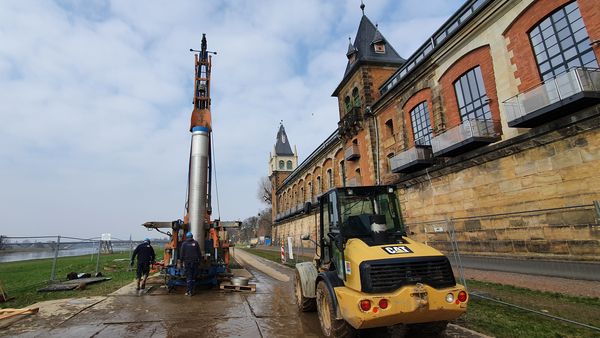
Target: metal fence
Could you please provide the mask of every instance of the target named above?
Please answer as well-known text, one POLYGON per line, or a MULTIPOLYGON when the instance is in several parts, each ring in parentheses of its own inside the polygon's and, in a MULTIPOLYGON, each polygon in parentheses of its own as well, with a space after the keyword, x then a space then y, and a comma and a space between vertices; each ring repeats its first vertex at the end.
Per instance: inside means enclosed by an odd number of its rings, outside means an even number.
POLYGON ((60 279, 57 275, 61 262, 65 257, 80 256, 90 256, 90 262, 95 262, 95 269, 94 274, 100 272, 101 255, 119 252, 128 252, 130 260, 134 248, 141 242, 130 239, 126 240, 119 239, 103 240, 99 238, 81 238, 57 235, 58 236, 40 236, 36 237, 20 236, 0 236, 0 263, 31 260, 38 259, 50 259, 51 268, 50 270, 49 281, 54 281, 60 279))
POLYGON ((454 218, 406 224, 407 230, 411 237, 438 249, 447 254, 454 267, 459 270, 460 277, 464 280, 464 268, 508 272, 595 281, 600 281, 600 262, 596 259, 600 250, 600 205, 596 201, 592 204, 571 206, 558 208, 541 209, 454 218))

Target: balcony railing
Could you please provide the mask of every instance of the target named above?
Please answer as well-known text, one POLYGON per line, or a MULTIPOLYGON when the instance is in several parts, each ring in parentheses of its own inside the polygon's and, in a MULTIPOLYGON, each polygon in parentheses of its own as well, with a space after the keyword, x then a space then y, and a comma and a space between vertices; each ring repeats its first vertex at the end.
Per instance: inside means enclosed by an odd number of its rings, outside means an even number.
POLYGON ((340 137, 341 136, 345 138, 349 138, 356 134, 362 128, 361 123, 363 116, 361 112, 361 107, 354 107, 346 113, 338 123, 340 137))
POLYGON ((450 129, 439 135, 432 138, 432 146, 433 156, 454 156, 468 151, 494 142, 500 139, 497 131, 499 128, 497 121, 481 119, 471 119, 465 121, 460 125, 450 129))
POLYGON ((349 179, 347 180, 346 185, 347 186, 349 187, 360 186, 362 185, 361 179, 356 177, 355 178, 349 179))
POLYGON ((519 94, 503 102, 509 127, 533 127, 600 102, 600 70, 596 69, 576 67, 543 82, 539 85, 529 90, 519 94))
POLYGON ((433 159, 431 146, 424 146, 416 145, 416 146, 396 155, 390 159, 390 170, 395 173, 404 173, 413 172, 429 166, 433 163, 433 159))
POLYGON ((345 160, 349 161, 353 161, 358 159, 359 157, 360 159, 360 154, 358 146, 359 145, 353 144, 351 146, 345 149, 345 160))

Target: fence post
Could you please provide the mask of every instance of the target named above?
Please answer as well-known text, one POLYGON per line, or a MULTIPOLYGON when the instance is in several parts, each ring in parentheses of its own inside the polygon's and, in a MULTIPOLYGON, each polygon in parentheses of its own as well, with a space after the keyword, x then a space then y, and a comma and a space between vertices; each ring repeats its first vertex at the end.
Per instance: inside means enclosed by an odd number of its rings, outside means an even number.
POLYGON ((453 243, 453 248, 455 252, 455 259, 459 269, 461 281, 465 288, 466 289, 467 289, 467 285, 466 280, 464 275, 464 271, 461 258, 460 257, 460 253, 456 237, 454 222, 452 218, 451 218, 446 221, 449 222, 451 226, 451 243, 453 243))
POLYGON ((599 223, 600 223, 600 205, 599 201, 595 200, 593 203, 596 213, 596 222, 599 223))
POLYGON ((133 243, 132 245, 132 237, 130 233, 129 240, 129 258, 131 262, 132 254, 132 249, 133 251, 132 247, 133 243))
POLYGON ((53 281, 55 280, 56 267, 57 261, 60 245, 60 240, 61 236, 59 235, 58 235, 55 249, 53 262, 52 267, 51 276, 50 280, 53 281))
POLYGON ((102 241, 99 241, 98 248, 97 256, 96 267, 96 271, 95 269, 96 275, 99 271, 99 262, 100 258, 101 250, 102 241))

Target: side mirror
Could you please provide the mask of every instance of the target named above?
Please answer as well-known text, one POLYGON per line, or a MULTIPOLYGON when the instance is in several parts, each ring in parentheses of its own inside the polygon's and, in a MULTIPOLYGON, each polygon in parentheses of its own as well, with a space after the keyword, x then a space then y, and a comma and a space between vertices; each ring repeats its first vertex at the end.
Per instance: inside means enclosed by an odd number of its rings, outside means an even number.
POLYGON ((310 236, 309 234, 305 234, 301 236, 301 240, 310 240, 310 236))

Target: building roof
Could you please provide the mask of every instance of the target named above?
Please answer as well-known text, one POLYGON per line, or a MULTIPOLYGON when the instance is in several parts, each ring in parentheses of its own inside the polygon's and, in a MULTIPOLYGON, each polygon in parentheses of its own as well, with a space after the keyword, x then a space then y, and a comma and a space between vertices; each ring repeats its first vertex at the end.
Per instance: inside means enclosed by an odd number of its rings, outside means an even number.
POLYGON ((277 139, 275 147, 275 155, 280 156, 294 156, 294 152, 292 150, 286 133, 283 124, 281 124, 279 130, 277 134, 277 139))
POLYGON ((343 79, 336 89, 333 94, 335 96, 351 75, 356 68, 361 64, 368 63, 375 63, 385 65, 393 65, 398 66, 402 65, 405 61, 386 40, 375 25, 370 20, 367 16, 363 14, 358 29, 354 42, 349 46, 347 55, 349 58, 343 79), (376 53, 372 45, 376 42, 382 42, 386 44, 385 53, 376 53), (356 57, 354 60, 350 59, 352 49, 356 50, 356 57))

